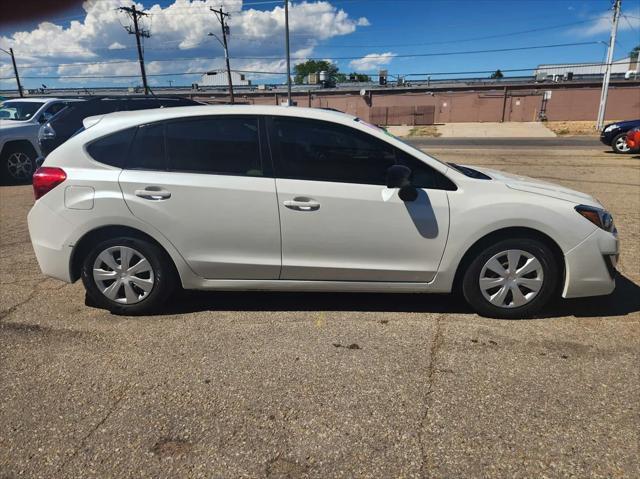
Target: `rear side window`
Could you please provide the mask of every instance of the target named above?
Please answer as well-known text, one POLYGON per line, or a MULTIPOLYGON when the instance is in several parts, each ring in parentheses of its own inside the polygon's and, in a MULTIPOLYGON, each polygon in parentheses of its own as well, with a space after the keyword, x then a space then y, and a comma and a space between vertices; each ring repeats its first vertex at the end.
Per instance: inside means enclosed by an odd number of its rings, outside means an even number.
POLYGON ((120 168, 124 167, 125 161, 130 145, 135 133, 135 127, 117 132, 94 141, 86 147, 88 153, 95 161, 120 168))
POLYGON ((127 168, 135 169, 154 170, 166 170, 166 163, 164 147, 164 124, 152 124, 150 125, 143 125, 138 128, 132 145, 130 149, 127 164, 127 168))
POLYGON ((257 118, 247 117, 222 116, 220 117, 183 120, 167 123, 165 131, 169 169, 174 171, 243 176, 263 176, 260 155, 260 149, 258 123, 257 118))

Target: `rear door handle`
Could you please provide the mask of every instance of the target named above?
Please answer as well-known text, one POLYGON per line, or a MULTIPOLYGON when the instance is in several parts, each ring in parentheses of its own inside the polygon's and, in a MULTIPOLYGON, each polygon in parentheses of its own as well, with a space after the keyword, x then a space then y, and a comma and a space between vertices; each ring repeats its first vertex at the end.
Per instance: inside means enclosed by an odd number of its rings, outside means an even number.
POLYGON ((301 197, 297 197, 292 200, 287 200, 283 202, 284 206, 290 209, 298 211, 314 211, 320 209, 320 203, 312 199, 308 198, 301 197))
POLYGON ((149 186, 144 189, 135 190, 135 195, 141 198, 155 201, 169 199, 171 196, 171 192, 160 187, 156 186, 149 186))

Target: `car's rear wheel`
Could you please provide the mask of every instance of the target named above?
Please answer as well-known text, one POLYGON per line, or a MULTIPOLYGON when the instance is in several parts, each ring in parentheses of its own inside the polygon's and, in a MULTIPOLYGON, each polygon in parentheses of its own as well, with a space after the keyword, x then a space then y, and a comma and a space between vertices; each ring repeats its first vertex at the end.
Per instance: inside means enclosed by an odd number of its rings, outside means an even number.
POLYGON ((622 133, 614 137, 611 145, 614 152, 618 153, 623 154, 630 152, 630 148, 627 143, 626 138, 627 133, 622 133))
POLYGON ((31 152, 18 148, 7 148, 7 151, 3 152, 0 162, 0 166, 2 170, 2 174, 0 176, 5 183, 14 184, 22 184, 30 182, 35 170, 35 157, 31 152))
POLYGON ((515 238, 500 241, 482 250, 471 263, 467 269, 463 278, 462 289, 466 300, 478 313, 485 316, 503 318, 526 318, 535 314, 548 303, 555 293, 558 283, 559 265, 549 247, 541 241, 527 238, 515 238))
POLYGON ((155 244, 138 238, 122 237, 104 241, 95 246, 86 257, 83 263, 81 276, 88 294, 96 306, 104 308, 114 313, 137 315, 152 312, 161 306, 174 289, 176 282, 174 271, 171 263, 165 252, 155 244))

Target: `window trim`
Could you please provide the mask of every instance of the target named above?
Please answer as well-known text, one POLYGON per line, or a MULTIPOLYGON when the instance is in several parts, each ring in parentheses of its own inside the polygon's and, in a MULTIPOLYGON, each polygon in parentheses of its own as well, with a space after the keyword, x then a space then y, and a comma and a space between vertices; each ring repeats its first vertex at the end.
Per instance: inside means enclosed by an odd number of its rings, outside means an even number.
POLYGON ((376 142, 382 143, 392 149, 395 154, 395 164, 399 164, 398 152, 411 158, 428 168, 438 177, 442 177, 452 185, 451 189, 443 185, 437 188, 415 187, 427 190, 456 191, 458 187, 455 182, 447 176, 415 156, 385 140, 362 130, 341 123, 323 119, 307 118, 283 115, 264 115, 266 123, 270 154, 274 165, 274 174, 276 178, 303 181, 313 181, 329 183, 374 186, 387 186, 378 184, 359 182, 347 182, 308 178, 292 178, 281 176, 282 163, 280 143, 276 133, 275 121, 281 118, 310 123, 323 123, 337 126, 345 129, 349 129, 363 136, 376 142))

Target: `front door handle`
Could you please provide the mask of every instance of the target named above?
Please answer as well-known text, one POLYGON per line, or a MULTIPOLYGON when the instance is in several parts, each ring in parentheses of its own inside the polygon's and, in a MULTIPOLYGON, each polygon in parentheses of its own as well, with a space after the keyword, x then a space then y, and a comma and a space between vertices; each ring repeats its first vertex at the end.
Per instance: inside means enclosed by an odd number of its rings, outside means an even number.
POLYGON ((297 197, 292 200, 287 200, 283 202, 284 206, 290 209, 298 211, 314 211, 320 209, 320 203, 312 199, 308 198, 301 197, 297 197))
POLYGON ((144 189, 135 190, 135 195, 141 198, 155 201, 169 199, 171 196, 171 192, 160 187, 156 186, 149 186, 144 189))

